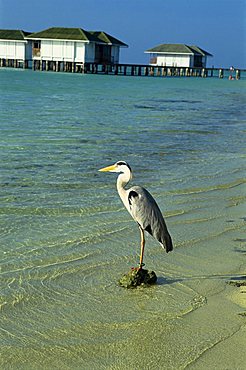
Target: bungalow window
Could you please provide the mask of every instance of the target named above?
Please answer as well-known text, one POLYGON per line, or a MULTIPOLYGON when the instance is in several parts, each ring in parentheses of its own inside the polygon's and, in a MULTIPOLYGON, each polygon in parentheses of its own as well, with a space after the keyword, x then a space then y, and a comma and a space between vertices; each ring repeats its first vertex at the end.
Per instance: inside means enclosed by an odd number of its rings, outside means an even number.
POLYGON ((34 49, 40 49, 41 47, 41 41, 34 41, 33 46, 34 49))
POLYGON ((41 55, 41 42, 40 40, 38 41, 33 41, 33 56, 36 57, 40 57, 41 55))

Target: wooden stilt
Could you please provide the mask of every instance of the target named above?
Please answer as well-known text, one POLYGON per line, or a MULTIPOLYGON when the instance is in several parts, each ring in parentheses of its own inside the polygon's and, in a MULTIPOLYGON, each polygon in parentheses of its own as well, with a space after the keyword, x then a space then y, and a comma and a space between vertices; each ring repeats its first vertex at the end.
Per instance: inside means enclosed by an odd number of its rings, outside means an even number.
POLYGON ((203 77, 208 77, 208 70, 206 69, 204 69, 205 73, 204 71, 205 76, 203 77))
POLYGON ((237 69, 236 72, 236 80, 239 80, 241 76, 240 74, 240 70, 237 69))

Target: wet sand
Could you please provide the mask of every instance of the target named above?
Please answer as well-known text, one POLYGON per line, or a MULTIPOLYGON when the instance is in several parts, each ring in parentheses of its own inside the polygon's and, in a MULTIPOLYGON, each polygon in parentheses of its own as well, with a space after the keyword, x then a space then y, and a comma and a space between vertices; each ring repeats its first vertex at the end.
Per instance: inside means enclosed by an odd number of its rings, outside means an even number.
MULTIPOLYGON (((201 354, 199 358, 185 368, 187 369, 200 370, 210 369, 225 370, 225 369, 232 370, 245 370, 246 366, 246 353, 245 349, 246 343, 246 276, 242 276, 243 279, 229 281, 223 298, 220 304, 218 304, 215 310, 219 311, 223 304, 228 307, 228 320, 235 319, 236 314, 238 317, 238 327, 235 327, 234 331, 227 336, 229 337, 224 337, 201 354)), ((217 299, 213 301, 216 303, 217 299)))

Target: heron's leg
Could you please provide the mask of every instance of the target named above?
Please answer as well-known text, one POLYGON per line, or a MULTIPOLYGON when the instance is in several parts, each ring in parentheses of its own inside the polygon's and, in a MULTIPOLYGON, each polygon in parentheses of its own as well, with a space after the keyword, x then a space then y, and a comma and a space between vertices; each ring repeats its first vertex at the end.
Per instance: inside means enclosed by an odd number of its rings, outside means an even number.
POLYGON ((139 269, 142 269, 143 265, 144 267, 143 258, 144 254, 145 240, 144 232, 140 225, 139 224, 139 228, 141 237, 141 249, 140 256, 139 269))

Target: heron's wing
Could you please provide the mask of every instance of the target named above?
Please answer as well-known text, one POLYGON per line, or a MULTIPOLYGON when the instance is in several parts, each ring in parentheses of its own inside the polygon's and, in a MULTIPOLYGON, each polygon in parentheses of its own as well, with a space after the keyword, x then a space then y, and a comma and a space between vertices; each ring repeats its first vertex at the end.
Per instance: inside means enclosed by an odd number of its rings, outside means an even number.
POLYGON ((145 189, 139 186, 135 186, 128 190, 128 200, 129 204, 130 212, 135 221, 145 230, 161 243, 163 247, 165 247, 167 252, 173 250, 172 242, 171 238, 168 232, 164 219, 160 210, 156 202, 149 192, 145 189))

